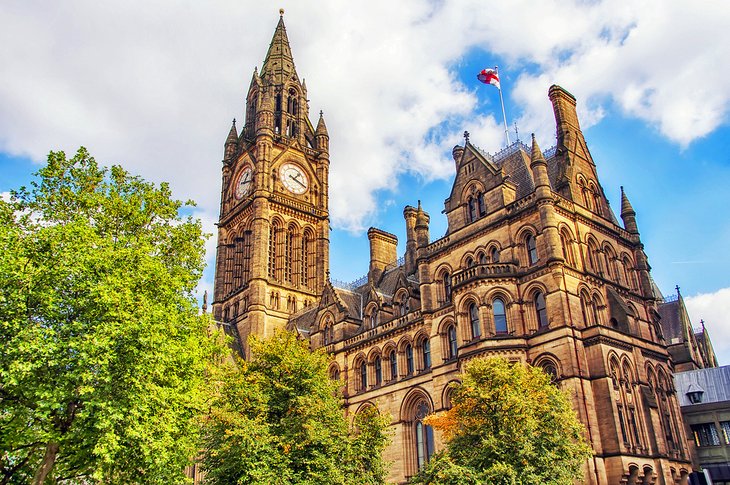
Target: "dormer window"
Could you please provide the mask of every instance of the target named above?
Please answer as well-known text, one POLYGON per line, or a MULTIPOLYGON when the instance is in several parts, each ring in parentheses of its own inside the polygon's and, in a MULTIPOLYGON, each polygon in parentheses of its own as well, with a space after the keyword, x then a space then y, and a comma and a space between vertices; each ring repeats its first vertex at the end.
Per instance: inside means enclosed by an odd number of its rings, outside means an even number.
POLYGON ((686 395, 691 404, 700 404, 703 400, 704 390, 699 386, 694 384, 690 384, 687 390, 686 395))

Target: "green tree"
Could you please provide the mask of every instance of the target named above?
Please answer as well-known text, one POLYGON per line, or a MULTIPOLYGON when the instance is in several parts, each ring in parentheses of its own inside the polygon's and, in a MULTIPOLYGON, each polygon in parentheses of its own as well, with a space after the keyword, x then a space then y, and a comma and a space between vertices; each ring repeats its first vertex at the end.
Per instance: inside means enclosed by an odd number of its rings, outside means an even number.
POLYGON ((386 431, 390 420, 371 408, 358 414, 352 426, 348 426, 339 395, 339 383, 331 380, 327 373, 329 358, 322 350, 310 351, 308 344, 287 332, 281 332, 266 340, 250 339, 252 359, 249 363, 239 360, 222 372, 216 399, 203 426, 206 435, 202 463, 207 483, 215 485, 244 484, 382 484, 387 472, 381 453, 389 440, 386 431))
POLYGON ((582 466, 593 452, 584 437, 584 428, 571 406, 567 394, 552 384, 548 375, 538 368, 520 364, 512 364, 501 358, 471 360, 465 367, 463 382, 454 389, 451 410, 428 417, 426 422, 442 432, 446 446, 445 450, 437 454, 411 482, 416 483, 445 485, 489 483, 495 485, 571 485, 582 476, 582 466))
POLYGON ((205 374, 220 348, 207 334, 207 320, 197 314, 193 291, 204 267, 204 238, 199 221, 179 215, 186 205, 172 198, 167 184, 156 186, 126 172, 121 167, 101 168, 83 147, 71 160, 62 152, 52 152, 30 186, 13 192, 11 202, 0 202, 0 472, 0 483, 102 482, 107 483, 182 483, 185 464, 196 454, 199 442, 197 417, 205 405, 205 374))

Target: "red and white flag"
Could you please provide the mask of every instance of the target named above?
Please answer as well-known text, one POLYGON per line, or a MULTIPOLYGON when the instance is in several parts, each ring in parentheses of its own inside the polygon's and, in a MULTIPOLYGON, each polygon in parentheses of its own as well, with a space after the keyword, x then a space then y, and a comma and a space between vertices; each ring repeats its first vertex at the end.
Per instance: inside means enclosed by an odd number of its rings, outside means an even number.
POLYGON ((490 84, 501 90, 499 77, 496 68, 492 69, 493 68, 484 68, 477 76, 478 80, 486 84, 490 84))

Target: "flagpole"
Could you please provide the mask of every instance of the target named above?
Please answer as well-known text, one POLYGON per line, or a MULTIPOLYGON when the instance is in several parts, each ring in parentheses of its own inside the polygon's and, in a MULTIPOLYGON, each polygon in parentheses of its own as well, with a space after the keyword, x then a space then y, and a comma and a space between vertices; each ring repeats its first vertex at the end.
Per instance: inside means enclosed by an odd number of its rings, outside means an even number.
MULTIPOLYGON (((500 87, 498 88, 500 97, 501 106, 503 114, 503 119, 507 146, 510 146, 510 141, 509 137, 507 124, 504 104, 502 92, 501 87, 501 78, 499 83, 500 87)), ((498 75, 498 68, 499 67, 495 66, 495 70, 498 75)))

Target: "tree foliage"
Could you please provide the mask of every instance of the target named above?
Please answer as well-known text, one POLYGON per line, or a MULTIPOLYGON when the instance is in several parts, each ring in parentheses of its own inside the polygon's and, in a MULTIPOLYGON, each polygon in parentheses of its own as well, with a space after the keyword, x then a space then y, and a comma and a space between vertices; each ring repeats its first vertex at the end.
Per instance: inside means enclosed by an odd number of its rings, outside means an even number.
POLYGON ((179 216, 185 204, 172 198, 168 185, 155 186, 127 173, 121 167, 101 168, 83 147, 71 160, 62 152, 51 153, 29 188, 14 191, 10 202, 0 201, 0 370, 0 483, 104 482, 109 483, 182 483, 184 466, 197 450, 197 416, 203 407, 204 375, 218 348, 207 336, 207 319, 198 316, 192 293, 203 270, 204 238, 199 221, 179 216))
POLYGON ((331 380, 327 372, 329 357, 322 351, 310 351, 307 342, 298 341, 291 333, 281 332, 266 340, 251 339, 252 362, 238 361, 222 373, 216 400, 204 425, 205 443, 202 464, 206 474, 206 483, 223 485, 236 484, 383 484, 386 468, 381 456, 389 438, 385 432, 390 420, 370 408, 357 415, 352 426, 348 426, 339 395, 339 383, 331 380))
POLYGON ((428 417, 425 422, 442 432, 446 446, 445 450, 437 454, 411 482, 416 483, 447 485, 451 484, 488 483, 496 485, 572 485, 574 480, 582 477, 582 466, 592 452, 584 437, 584 428, 571 406, 567 395, 551 383, 548 375, 536 367, 510 363, 500 358, 474 359, 466 365, 462 383, 454 389, 452 400, 453 407, 446 412, 428 417))

